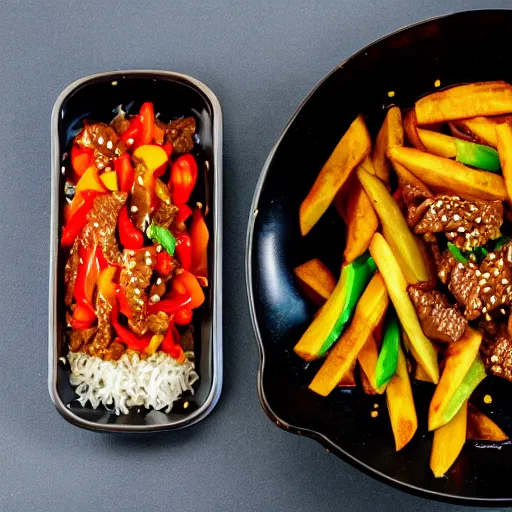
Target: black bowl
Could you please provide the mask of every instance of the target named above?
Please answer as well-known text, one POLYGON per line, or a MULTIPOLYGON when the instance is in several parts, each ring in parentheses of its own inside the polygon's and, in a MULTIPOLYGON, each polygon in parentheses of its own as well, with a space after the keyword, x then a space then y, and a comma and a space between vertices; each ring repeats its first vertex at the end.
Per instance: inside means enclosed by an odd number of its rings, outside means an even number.
MULTIPOLYGON (((430 385, 413 384, 420 428, 412 442, 397 454, 383 397, 366 396, 359 387, 349 391, 338 389, 323 399, 306 388, 319 366, 319 362, 306 364, 293 353, 293 347, 312 318, 312 310, 297 288, 292 271, 295 266, 313 257, 319 257, 336 271, 340 266, 344 243, 343 225, 332 207, 304 240, 299 233, 298 210, 316 176, 337 142, 359 112, 367 116, 373 136, 382 121, 385 108, 392 102, 404 107, 411 106, 418 97, 434 90, 434 82, 439 79, 443 87, 466 82, 503 79, 512 82, 512 56, 509 39, 512 28, 512 10, 462 12, 412 26, 382 39, 354 55, 325 78, 306 99, 291 120, 267 159, 255 193, 247 240, 247 284, 253 322, 261 354, 259 381, 260 400, 269 417, 279 426, 289 431, 316 439, 332 452, 370 474, 405 490, 432 498, 471 502, 512 503, 512 489, 508 480, 512 467, 512 447, 508 444, 500 445, 468 443, 447 478, 435 479, 428 467, 432 436, 426 430, 427 409, 432 390, 430 385), (375 403, 378 407, 378 418, 370 417, 375 403), (388 96, 389 91, 396 92, 392 100, 388 96)), ((512 436, 512 407, 507 403, 512 385, 502 380, 487 378, 474 394, 477 405, 512 436), (484 404, 483 397, 487 392, 494 398, 491 405, 484 404)))
POLYGON ((48 379, 50 395, 57 409, 65 419, 78 426, 92 430, 107 432, 147 432, 182 428, 191 425, 207 416, 218 402, 222 386, 222 202, 222 115, 219 103, 212 91, 199 81, 184 75, 163 71, 118 71, 86 77, 75 82, 63 91, 55 103, 52 118, 52 202, 49 298, 49 364, 48 379), (116 107, 120 105, 130 113, 136 113, 144 101, 151 101, 165 121, 183 116, 194 116, 196 120, 197 147, 194 151, 200 169, 198 183, 191 199, 207 205, 210 213, 206 218, 210 232, 209 257, 209 286, 205 303, 194 315, 196 369, 200 377, 193 396, 183 396, 169 413, 141 408, 131 410, 129 414, 118 415, 102 407, 95 409, 89 406, 83 407, 76 401, 77 396, 69 382, 69 365, 60 361, 67 351, 64 327, 63 274, 65 256, 59 249, 59 235, 62 224, 63 191, 64 179, 60 166, 66 165, 70 143, 83 124, 84 119, 108 122, 113 118, 116 107))

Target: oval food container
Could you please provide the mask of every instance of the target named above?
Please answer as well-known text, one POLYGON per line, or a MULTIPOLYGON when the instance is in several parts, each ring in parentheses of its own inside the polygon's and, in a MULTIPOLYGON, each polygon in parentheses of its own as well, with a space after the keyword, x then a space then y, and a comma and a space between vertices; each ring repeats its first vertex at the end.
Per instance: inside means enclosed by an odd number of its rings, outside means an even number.
POLYGON ((218 100, 211 90, 199 81, 184 75, 169 71, 119 71, 94 75, 78 80, 67 87, 58 97, 52 113, 51 228, 49 299, 49 391, 56 408, 65 419, 75 425, 96 431, 111 432, 147 432, 182 428, 200 421, 210 413, 219 399, 222 385, 222 124, 222 113, 218 100), (165 120, 194 115, 197 124, 199 171, 198 188, 201 201, 207 205, 209 213, 206 217, 210 233, 209 260, 210 283, 205 304, 198 311, 194 322, 196 367, 200 380, 194 385, 195 393, 176 402, 170 413, 135 408, 126 415, 118 415, 101 407, 95 410, 90 407, 82 407, 76 400, 77 396, 69 382, 69 365, 63 362, 68 350, 64 330, 63 273, 65 262, 59 247, 59 236, 62 224, 62 215, 64 178, 61 168, 65 163, 70 142, 81 126, 84 118, 108 122, 113 118, 115 109, 119 104, 129 111, 130 103, 140 106, 144 101, 152 101, 165 120))
MULTIPOLYGON (((509 475, 512 468, 512 447, 506 443, 499 446, 469 441, 447 478, 435 479, 429 467, 432 434, 427 432, 426 421, 432 386, 415 383, 414 390, 418 412, 419 429, 412 441, 396 454, 384 396, 366 396, 359 386, 351 391, 338 390, 323 398, 309 391, 307 387, 322 362, 306 364, 294 354, 293 348, 311 320, 312 312, 293 279, 294 267, 316 256, 332 268, 339 268, 344 245, 344 226, 332 207, 304 241, 299 230, 299 206, 334 147, 359 112, 367 117, 373 137, 384 117, 384 109, 393 102, 401 106, 411 106, 418 97, 435 90, 435 82, 440 79, 441 87, 467 82, 491 80, 512 80, 512 54, 509 50, 509 35, 512 30, 512 10, 466 12, 435 19, 415 25, 388 36, 365 48, 339 66, 312 91, 292 118, 269 155, 259 179, 252 207, 248 231, 246 261, 248 293, 253 323, 261 356, 258 384, 261 403, 271 420, 285 430, 316 439, 330 451, 367 473, 399 488, 431 498, 485 504, 512 503, 509 475), (379 415, 374 419, 369 413, 376 410, 379 415)), ((511 384, 502 379, 486 379, 473 395, 484 410, 511 436, 512 428, 511 384), (483 396, 488 393, 494 398, 491 405, 483 404, 483 396)))

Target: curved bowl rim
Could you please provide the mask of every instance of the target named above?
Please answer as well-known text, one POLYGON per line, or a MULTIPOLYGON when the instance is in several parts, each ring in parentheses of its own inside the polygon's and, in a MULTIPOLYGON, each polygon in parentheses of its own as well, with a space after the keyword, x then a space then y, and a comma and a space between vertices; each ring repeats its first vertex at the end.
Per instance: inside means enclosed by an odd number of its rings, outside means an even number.
POLYGON ((257 208, 264 183, 275 155, 284 137, 304 106, 320 87, 326 81, 338 70, 344 67, 347 62, 358 57, 383 41, 416 27, 429 24, 434 21, 473 13, 506 12, 511 13, 512 9, 476 9, 472 10, 460 11, 433 17, 402 27, 375 40, 347 58, 327 74, 317 83, 300 104, 277 139, 265 161, 259 176, 250 209, 246 240, 245 268, 246 272, 246 289, 248 297, 251 320, 260 356, 257 380, 258 395, 262 407, 270 420, 283 430, 301 436, 306 436, 318 442, 328 450, 364 473, 380 481, 403 491, 422 497, 447 502, 477 506, 505 504, 512 504, 512 498, 486 498, 463 496, 435 491, 403 482, 368 465, 346 451, 331 440, 328 436, 316 431, 286 422, 273 411, 266 397, 263 382, 263 376, 265 368, 265 351, 256 314, 252 276, 253 268, 252 261, 253 241, 255 222, 258 212, 257 208))

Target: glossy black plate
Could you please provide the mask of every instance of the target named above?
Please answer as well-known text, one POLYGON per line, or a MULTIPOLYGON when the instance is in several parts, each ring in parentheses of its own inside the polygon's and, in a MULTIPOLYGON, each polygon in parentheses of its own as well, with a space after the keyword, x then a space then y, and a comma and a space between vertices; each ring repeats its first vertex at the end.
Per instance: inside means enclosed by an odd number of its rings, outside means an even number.
MULTIPOLYGON (((294 354, 292 349, 312 318, 312 310, 294 282, 293 267, 318 256, 338 275, 344 243, 343 224, 332 207, 305 239, 300 236, 298 220, 299 206, 335 145, 358 113, 364 113, 374 136, 383 119, 385 108, 392 102, 404 107, 411 106, 418 97, 434 90, 436 80, 441 80, 441 87, 467 82, 502 79, 512 82, 512 53, 509 46, 512 29, 512 11, 497 10, 459 13, 414 25, 382 39, 364 49, 339 66, 314 89, 291 120, 267 159, 256 190, 247 238, 247 286, 254 327, 261 353, 259 392, 262 405, 269 416, 277 425, 289 431, 314 438, 331 451, 368 473, 405 490, 438 499, 479 503, 512 503, 510 476, 512 469, 512 449, 510 444, 500 445, 467 443, 457 462, 445 478, 435 479, 428 467, 432 435, 426 432, 427 407, 432 393, 431 385, 413 384, 420 426, 413 442, 396 454, 384 398, 365 395, 359 387, 349 391, 337 389, 327 398, 321 398, 306 388, 321 363, 306 364, 294 354), (378 418, 370 417, 371 410, 378 410, 378 418)), ((472 397, 482 411, 490 416, 512 436, 512 383, 487 377, 472 397), (494 398, 491 405, 484 404, 483 397, 487 392, 494 398)))
POLYGON ((183 428, 201 420, 211 412, 219 398, 222 385, 222 115, 219 103, 212 91, 199 81, 184 75, 163 71, 119 71, 95 75, 78 80, 66 88, 56 101, 52 116, 52 198, 49 299, 49 391, 54 404, 65 419, 78 426, 103 432, 145 432, 183 428), (197 126, 195 155, 199 166, 199 179, 191 200, 206 204, 209 212, 206 218, 210 233, 209 256, 209 284, 204 305, 194 314, 196 371, 199 375, 194 394, 183 396, 169 413, 141 408, 131 410, 129 414, 119 415, 102 407, 96 409, 81 406, 76 400, 77 396, 69 382, 69 365, 61 360, 68 353, 64 329, 63 274, 65 255, 59 249, 59 235, 62 224, 63 191, 64 177, 60 168, 67 163, 67 152, 71 142, 82 126, 84 119, 108 122, 114 117, 117 106, 121 105, 129 113, 136 113, 144 101, 153 101, 155 110, 165 122, 183 116, 195 116, 197 126))

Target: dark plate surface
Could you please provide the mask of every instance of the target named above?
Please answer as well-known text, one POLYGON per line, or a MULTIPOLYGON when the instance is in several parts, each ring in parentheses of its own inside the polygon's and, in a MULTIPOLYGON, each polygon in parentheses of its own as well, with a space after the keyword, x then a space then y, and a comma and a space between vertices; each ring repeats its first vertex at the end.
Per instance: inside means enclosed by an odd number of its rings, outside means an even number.
MULTIPOLYGON (((332 207, 305 239, 300 236, 298 221, 298 209, 323 164, 342 135, 359 112, 367 116, 371 133, 375 134, 391 101, 402 107, 411 106, 418 97, 434 90, 434 82, 439 78, 442 87, 467 82, 490 80, 512 80, 512 56, 508 39, 512 29, 512 10, 461 12, 412 26, 378 41, 355 55, 336 69, 319 84, 294 115, 266 161, 255 195, 247 242, 247 283, 253 322, 261 352, 261 362, 258 385, 261 402, 270 418, 285 430, 315 438, 331 451, 370 474, 409 491, 439 499, 472 502, 512 502, 509 476, 512 469, 512 449, 509 444, 501 445, 467 443, 447 478, 435 479, 428 467, 432 435, 426 432, 426 416, 433 387, 414 383, 413 388, 418 411, 419 428, 413 442, 396 454, 384 398, 365 395, 359 387, 350 391, 336 390, 325 400, 306 389, 320 363, 306 364, 293 353, 293 347, 311 320, 312 310, 300 293, 293 279, 293 267, 313 257, 319 257, 338 275, 344 243, 343 225, 332 207), (378 418, 370 417, 374 404, 378 405, 378 418), (388 91, 396 92, 392 101, 388 96, 388 91)), ((473 395, 475 403, 512 436, 512 407, 509 402, 512 385, 499 379, 487 378, 473 395), (492 405, 483 404, 483 396, 488 393, 493 397, 492 405)))
POLYGON ((51 397, 60 413, 73 424, 94 430, 107 431, 143 432, 182 428, 203 419, 217 403, 222 385, 222 324, 221 320, 222 238, 221 195, 222 173, 222 115, 217 98, 204 84, 187 76, 168 72, 138 71, 121 71, 97 75, 77 81, 64 90, 55 104, 52 119, 52 227, 50 269, 49 342, 49 388, 51 397), (58 359, 67 354, 67 345, 64 334, 63 271, 66 256, 59 250, 59 234, 62 223, 63 189, 64 179, 60 167, 67 164, 66 155, 71 141, 80 129, 84 119, 108 122, 113 118, 116 107, 120 105, 130 113, 137 113, 143 101, 153 101, 155 110, 164 121, 184 116, 194 116, 197 124, 197 146, 194 152, 200 168, 198 183, 190 200, 208 204, 209 213, 206 219, 210 231, 209 264, 210 285, 207 290, 205 304, 194 314, 196 369, 200 377, 193 395, 184 395, 175 405, 170 413, 135 408, 127 415, 118 415, 103 408, 82 407, 76 400, 76 396, 69 382, 69 366, 58 359))

